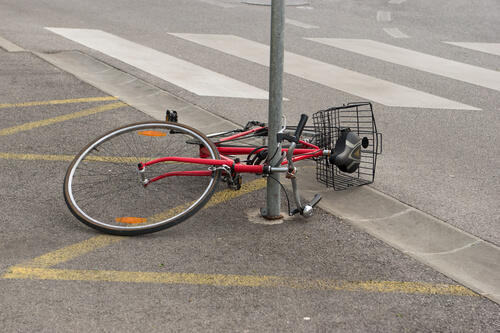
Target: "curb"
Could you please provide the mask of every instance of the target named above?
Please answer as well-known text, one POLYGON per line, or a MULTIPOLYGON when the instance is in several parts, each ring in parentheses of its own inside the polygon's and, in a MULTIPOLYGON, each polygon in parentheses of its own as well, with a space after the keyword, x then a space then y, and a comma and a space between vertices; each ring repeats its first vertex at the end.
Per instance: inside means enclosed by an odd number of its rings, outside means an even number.
POLYGON ((319 207, 332 214, 349 222, 364 231, 458 282, 495 302, 500 304, 500 248, 473 235, 465 232, 430 215, 395 199, 371 187, 367 186, 336 192, 323 186, 315 181, 315 171, 313 165, 301 169, 303 178, 308 180, 301 182, 302 193, 311 198, 315 193, 321 193, 322 197, 319 207))
POLYGON ((8 52, 25 52, 26 50, 11 42, 5 39, 0 36, 0 48, 6 49, 5 50, 8 52))
POLYGON ((88 83, 111 95, 116 97, 133 107, 145 113, 158 120, 164 120, 166 108, 172 109, 182 114, 182 122, 196 128, 202 132, 207 133, 234 129, 240 125, 218 116, 183 100, 161 89, 131 75, 106 64, 78 51, 67 51, 53 54, 34 53, 39 57, 59 68, 74 75, 83 81, 88 83))

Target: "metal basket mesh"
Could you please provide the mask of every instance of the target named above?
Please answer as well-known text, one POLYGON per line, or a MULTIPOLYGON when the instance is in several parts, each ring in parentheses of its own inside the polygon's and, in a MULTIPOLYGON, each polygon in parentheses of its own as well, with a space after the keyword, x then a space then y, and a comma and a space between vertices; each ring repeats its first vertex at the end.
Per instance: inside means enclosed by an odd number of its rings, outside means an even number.
POLYGON ((314 129, 317 137, 317 145, 323 149, 332 150, 340 134, 341 129, 349 128, 361 138, 367 137, 369 141, 368 147, 361 149, 361 161, 358 169, 353 173, 347 173, 340 170, 334 165, 329 163, 327 156, 323 157, 316 160, 316 177, 319 182, 324 184, 328 187, 332 187, 336 190, 343 190, 352 187, 369 184, 373 182, 375 175, 376 159, 378 154, 382 152, 381 139, 381 134, 377 130, 371 103, 365 102, 360 103, 354 103, 338 107, 334 107, 316 112, 313 116, 314 129))

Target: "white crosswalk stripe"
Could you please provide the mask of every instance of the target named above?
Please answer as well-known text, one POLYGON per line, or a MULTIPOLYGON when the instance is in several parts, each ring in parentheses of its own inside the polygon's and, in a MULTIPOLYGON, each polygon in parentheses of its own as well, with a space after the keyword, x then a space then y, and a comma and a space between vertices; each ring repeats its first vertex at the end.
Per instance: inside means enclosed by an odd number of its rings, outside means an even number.
POLYGON ((409 36, 397 28, 393 27, 391 28, 383 28, 384 31, 392 37, 397 38, 409 38, 409 36))
MULTIPOLYGON (((431 94, 359 73, 306 57, 289 52, 285 52, 284 72, 342 91, 389 106, 402 107, 448 109, 478 110, 480 109, 431 94)), ((269 66, 269 46, 232 35, 219 35, 171 33, 175 36, 264 66, 269 66)))
POLYGON ((307 38, 307 39, 327 45, 399 65, 450 78, 488 88, 495 90, 500 91, 500 72, 447 59, 379 42, 365 39, 347 39, 325 38, 307 38))
POLYGON ((212 0, 198 0, 198 1, 206 3, 212 5, 224 8, 233 8, 237 6, 234 4, 225 3, 220 1, 212 0))
POLYGON ((469 42, 445 42, 445 43, 457 46, 474 50, 482 52, 500 56, 500 43, 489 43, 469 42))
POLYGON ((201 96, 211 96, 258 99, 268 99, 269 93, 266 91, 194 64, 127 40, 100 30, 84 29, 46 28, 51 31, 83 45, 103 53, 187 90, 201 96))
POLYGON ((287 18, 285 19, 285 23, 307 29, 318 29, 319 27, 315 25, 308 24, 303 22, 287 18))

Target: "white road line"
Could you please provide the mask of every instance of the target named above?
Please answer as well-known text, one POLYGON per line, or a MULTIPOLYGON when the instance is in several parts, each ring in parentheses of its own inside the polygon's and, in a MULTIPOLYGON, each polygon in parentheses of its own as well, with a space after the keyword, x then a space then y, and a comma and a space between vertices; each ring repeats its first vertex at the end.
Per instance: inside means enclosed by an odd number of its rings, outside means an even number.
POLYGON ((198 1, 206 3, 212 5, 224 8, 232 8, 236 7, 236 5, 225 3, 220 1, 212 0, 198 0, 198 1))
MULTIPOLYGON (((453 101, 366 75, 289 52, 285 52, 284 61, 284 72, 336 89, 389 106, 402 107, 408 107, 479 110, 476 108, 453 101)), ((173 35, 255 63, 265 66, 269 66, 269 46, 232 35, 189 34, 173 33, 173 35)))
POLYGON ((209 70, 202 67, 116 36, 99 30, 83 29, 49 28, 45 28, 55 33, 112 57, 196 94, 203 96, 210 96, 259 99, 268 99, 268 92, 218 73, 209 70))
POLYGON ((382 22, 390 22, 392 20, 391 17, 391 12, 385 11, 378 11, 377 14, 376 19, 377 17, 377 21, 382 22))
POLYGON ((396 4, 398 5, 406 1, 407 0, 391 0, 387 3, 392 4, 396 4))
POLYGON ((287 18, 285 20, 286 25, 287 24, 288 24, 296 26, 307 29, 317 29, 320 27, 313 25, 312 25, 298 21, 287 18))
POLYGON ((500 91, 500 72, 455 61, 410 50, 371 40, 361 39, 345 39, 323 38, 309 38, 311 40, 345 50, 399 65, 450 78, 488 88, 495 90, 500 91))
POLYGON ((384 31, 392 37, 395 38, 409 38, 409 36, 404 33, 397 28, 383 28, 384 31))
POLYGON ((488 43, 468 42, 443 42, 445 43, 461 47, 478 51, 491 54, 500 56, 500 43, 488 43))

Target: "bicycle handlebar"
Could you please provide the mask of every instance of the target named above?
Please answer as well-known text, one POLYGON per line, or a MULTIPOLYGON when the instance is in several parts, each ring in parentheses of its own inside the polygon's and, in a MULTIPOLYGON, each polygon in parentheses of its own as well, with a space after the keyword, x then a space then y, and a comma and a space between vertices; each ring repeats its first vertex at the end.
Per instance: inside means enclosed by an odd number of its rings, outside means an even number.
POLYGON ((283 127, 281 131, 277 133, 277 140, 278 142, 282 142, 283 140, 287 140, 290 142, 298 144, 299 142, 300 137, 304 129, 308 119, 308 117, 306 114, 302 114, 299 123, 296 128, 295 132, 293 136, 283 133, 286 127, 287 126, 283 127))
POLYGON ((308 116, 306 114, 302 114, 298 125, 297 126, 296 130, 294 135, 297 140, 299 139, 301 135, 308 120, 308 116))

